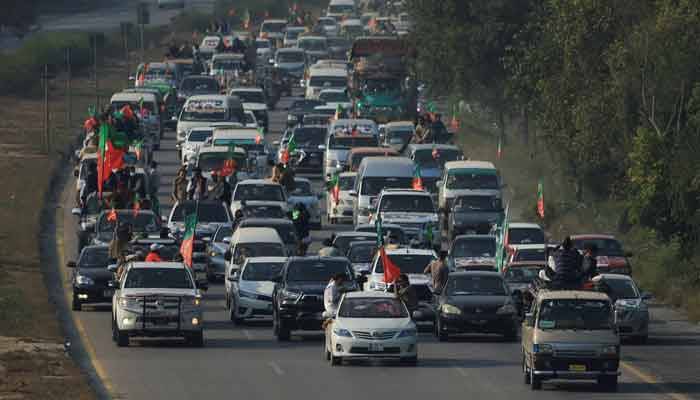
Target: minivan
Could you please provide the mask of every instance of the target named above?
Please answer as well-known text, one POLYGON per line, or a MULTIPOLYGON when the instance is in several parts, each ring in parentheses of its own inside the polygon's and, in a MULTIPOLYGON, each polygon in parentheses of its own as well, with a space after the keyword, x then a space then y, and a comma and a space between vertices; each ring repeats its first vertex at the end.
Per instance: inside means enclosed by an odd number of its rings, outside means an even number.
POLYGON ((438 204, 442 212, 447 216, 452 206, 452 203, 457 196, 464 195, 489 195, 502 199, 502 185, 499 173, 493 163, 485 161, 451 161, 444 164, 442 175, 436 183, 436 187, 438 192, 438 204))
POLYGON ((189 97, 183 107, 178 119, 177 128, 177 143, 182 144, 185 140, 188 131, 193 128, 210 126, 216 123, 224 123, 229 122, 242 124, 245 120, 243 105, 238 97, 222 95, 197 95, 189 97))
POLYGON ((310 70, 308 79, 305 84, 305 99, 318 99, 322 89, 345 89, 348 84, 348 75, 346 70, 342 69, 329 69, 322 68, 310 70))
POLYGON ((366 224, 370 222, 370 217, 371 211, 374 207, 379 194, 384 189, 397 188, 412 189, 413 185, 414 169, 414 162, 405 157, 371 157, 363 159, 359 166, 354 190, 350 192, 350 195, 357 198, 354 205, 354 225, 366 224))

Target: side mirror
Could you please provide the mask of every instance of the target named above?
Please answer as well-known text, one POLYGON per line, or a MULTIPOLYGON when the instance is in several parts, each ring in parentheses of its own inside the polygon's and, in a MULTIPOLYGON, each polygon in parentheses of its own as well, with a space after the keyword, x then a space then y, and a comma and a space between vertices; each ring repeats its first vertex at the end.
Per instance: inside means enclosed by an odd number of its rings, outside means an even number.
POLYGON ((66 263, 66 267, 69 268, 76 268, 77 266, 76 262, 74 261, 69 261, 66 263))
POLYGON ((318 145, 318 149, 324 151, 326 148, 326 146, 322 144, 320 145, 318 145))
POLYGON ((74 169, 73 172, 74 177, 77 178, 79 177, 79 171, 78 169, 74 169))
POLYGON ((82 212, 83 211, 79 208, 72 208, 71 210, 71 214, 75 216, 81 216, 82 212))
POLYGON ((642 292, 641 294, 641 298, 644 300, 650 300, 654 297, 653 296, 651 293, 647 292, 642 292))
POLYGON ((118 268, 117 264, 111 264, 106 268, 111 272, 116 272, 118 268))
POLYGON ((349 196, 353 197, 357 197, 358 195, 357 191, 353 190, 352 190, 348 192, 349 196))
POLYGON ((231 261, 232 255, 230 250, 226 250, 226 252, 224 254, 224 260, 227 261, 231 261))
POLYGON ((533 327, 534 325, 534 314, 530 312, 529 312, 525 314, 525 318, 524 321, 525 325, 529 327, 533 327))
POLYGON ((196 286, 199 290, 203 291, 207 291, 208 289, 208 280, 206 279, 198 279, 196 282, 196 286))

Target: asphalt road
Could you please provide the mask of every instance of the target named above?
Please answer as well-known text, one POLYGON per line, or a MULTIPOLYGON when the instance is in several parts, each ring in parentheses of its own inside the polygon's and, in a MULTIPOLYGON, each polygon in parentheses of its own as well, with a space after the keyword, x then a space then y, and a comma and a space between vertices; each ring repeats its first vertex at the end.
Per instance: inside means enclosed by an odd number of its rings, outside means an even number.
MULTIPOLYGON (((679 375, 673 379, 683 386, 663 385, 644 372, 651 368, 667 368, 656 359, 676 350, 676 345, 687 345, 684 351, 697 353, 698 344, 690 339, 675 344, 655 337, 652 329, 651 347, 623 346, 623 359, 639 361, 646 369, 629 362, 622 370, 619 393, 599 392, 593 384, 584 382, 545 384, 543 392, 532 392, 524 385, 521 372, 519 343, 504 343, 497 337, 471 336, 440 344, 428 333, 421 333, 419 340, 419 363, 415 368, 387 363, 362 363, 333 368, 322 357, 322 333, 309 333, 294 337, 291 343, 279 343, 274 339, 270 323, 234 327, 225 314, 223 284, 213 284, 205 296, 205 330, 206 344, 204 348, 190 348, 178 340, 133 340, 130 348, 117 348, 111 339, 110 306, 84 307, 84 311, 74 313, 76 324, 83 335, 97 372, 115 397, 130 399, 222 399, 239 398, 262 399, 363 399, 367 398, 440 399, 472 398, 477 399, 656 399, 663 398, 686 399, 681 395, 668 392, 689 392, 698 394, 693 360, 682 361, 686 352, 672 358, 681 365, 687 364, 690 371, 675 367, 679 375), (652 344, 659 340, 659 348, 652 344)), ((164 183, 160 192, 161 204, 169 205, 170 183, 179 165, 175 149, 174 132, 168 132, 157 155, 164 183)), ((76 256, 75 219, 71 214, 73 182, 69 182, 63 195, 62 217, 64 234, 58 234, 63 262, 76 256)), ((286 116, 282 108, 289 104, 289 99, 283 99, 271 116, 271 132, 266 139, 271 142, 280 135, 286 116)), ((329 231, 314 231, 316 244, 329 231)), ((680 329, 674 325, 670 335, 680 329)), ((347 226, 334 229, 351 229, 347 226)))

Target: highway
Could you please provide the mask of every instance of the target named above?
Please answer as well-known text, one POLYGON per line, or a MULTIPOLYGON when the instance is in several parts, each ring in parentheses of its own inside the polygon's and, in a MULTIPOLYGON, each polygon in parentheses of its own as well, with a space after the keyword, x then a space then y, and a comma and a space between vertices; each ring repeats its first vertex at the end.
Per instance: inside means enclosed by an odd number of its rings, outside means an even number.
MULTIPOLYGON (((524 384, 521 371, 519 343, 502 342, 499 337, 470 336, 440 343, 428 332, 419 336, 419 364, 415 367, 394 365, 390 363, 363 363, 332 367, 322 356, 322 332, 294 336, 291 342, 279 343, 273 338, 271 324, 235 326, 229 321, 224 308, 223 284, 212 284, 205 296, 205 348, 190 348, 178 340, 133 340, 129 348, 118 348, 111 340, 110 306, 84 306, 84 311, 74 313, 76 324, 82 333, 95 368, 114 398, 135 399, 223 399, 238 398, 261 399, 339 399, 392 398, 415 399, 433 398, 444 399, 470 398, 475 399, 650 399, 670 398, 681 400, 688 398, 676 391, 672 385, 660 383, 630 359, 658 366, 657 356, 679 362, 689 353, 673 356, 681 342, 697 355, 698 343, 691 337, 682 342, 654 337, 656 328, 668 325, 658 323, 652 327, 651 346, 623 346, 623 359, 627 360, 623 369, 618 393, 602 393, 591 383, 545 383, 543 392, 533 392, 524 384)), ((169 210, 171 183, 179 164, 175 149, 174 132, 170 130, 156 155, 163 182, 159 195, 165 214, 169 210)), ((62 264, 76 256, 75 219, 71 214, 74 181, 69 181, 63 194, 63 207, 58 209, 63 231, 57 232, 61 245, 62 264)), ((266 138, 270 143, 278 137, 287 118, 284 109, 291 100, 283 99, 271 114, 271 129, 266 138)), ((673 378, 684 390, 698 394, 697 376, 686 371, 673 378)), ((316 250, 321 238, 329 234, 327 230, 313 232, 316 250)), ((698 368, 688 359, 689 368, 698 368)), ((338 229, 352 229, 349 225, 338 229)))

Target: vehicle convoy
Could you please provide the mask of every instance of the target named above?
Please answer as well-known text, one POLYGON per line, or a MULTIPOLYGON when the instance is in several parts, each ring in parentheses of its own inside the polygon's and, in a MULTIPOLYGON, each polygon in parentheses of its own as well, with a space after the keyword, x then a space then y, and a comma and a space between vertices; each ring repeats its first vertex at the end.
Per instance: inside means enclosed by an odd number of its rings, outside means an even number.
POLYGON ((409 76, 407 58, 409 54, 407 43, 397 37, 361 37, 356 39, 350 52, 350 61, 354 64, 353 73, 350 80, 350 89, 355 105, 355 113, 361 118, 373 119, 379 123, 402 120, 413 120, 415 116, 417 91, 412 79, 407 79, 409 76))
POLYGON ((114 299, 112 303, 112 331, 113 339, 119 347, 129 346, 130 337, 184 337, 187 343, 196 346, 202 346, 204 342, 202 299, 201 291, 207 291, 207 281, 196 282, 189 268, 182 263, 168 262, 133 262, 127 265, 121 280, 113 283, 115 290, 114 299))
POLYGON ((593 291, 557 291, 541 290, 534 301, 530 312, 526 312, 522 328, 522 367, 525 383, 530 385, 532 390, 541 390, 543 381, 551 379, 594 380, 603 388, 612 391, 617 391, 620 359, 620 342, 615 322, 613 307, 609 298, 606 294, 593 291))

